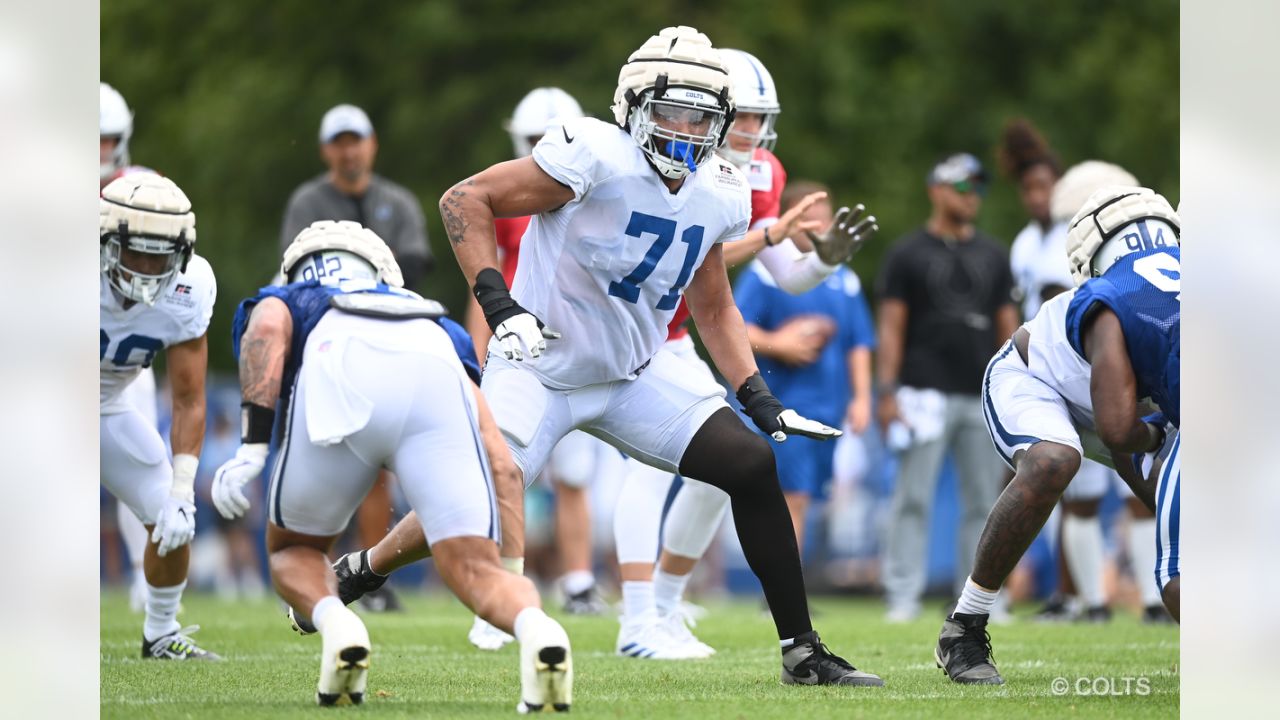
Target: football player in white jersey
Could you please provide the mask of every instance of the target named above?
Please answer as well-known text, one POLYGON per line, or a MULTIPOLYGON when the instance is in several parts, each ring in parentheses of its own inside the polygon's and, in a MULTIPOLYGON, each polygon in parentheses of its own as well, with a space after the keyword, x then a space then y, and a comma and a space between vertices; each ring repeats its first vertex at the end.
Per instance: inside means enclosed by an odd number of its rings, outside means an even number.
POLYGON ((783 408, 759 374, 728 284, 721 243, 740 239, 748 229, 750 195, 744 178, 734 165, 714 157, 733 118, 729 73, 705 34, 678 26, 651 37, 623 66, 614 99, 615 125, 589 118, 570 121, 538 142, 532 157, 496 165, 455 185, 441 198, 440 209, 456 255, 494 334, 482 387, 526 481, 538 475, 554 445, 573 428, 581 428, 644 462, 720 487, 730 495, 744 553, 765 590, 781 642, 783 682, 809 684, 883 685, 879 677, 858 670, 828 650, 811 627, 795 539, 767 440, 747 429, 724 400, 722 388, 689 371, 686 364, 661 348, 675 309, 684 295, 710 354, 756 425, 779 442, 791 433, 829 440, 840 433, 783 408), (497 269, 493 217, 535 215, 522 243, 514 287, 509 290, 497 269))
POLYGON ((100 406, 101 479, 104 486, 143 522, 151 534, 143 564, 147 585, 142 650, 143 658, 178 659, 217 659, 216 655, 199 647, 190 636, 199 626, 182 628, 176 618, 187 575, 190 542, 195 532, 194 482, 204 435, 207 355, 206 333, 216 296, 216 282, 208 262, 194 253, 195 219, 189 199, 170 179, 144 173, 122 176, 103 189, 100 204, 101 277, 100 284, 100 406), (154 425, 123 399, 124 390, 165 349, 173 402, 171 438, 172 462, 154 425))
POLYGON ((570 708, 572 675, 569 641, 562 627, 541 610, 537 590, 529 580, 505 571, 498 560, 499 509, 481 429, 482 412, 473 381, 478 374, 470 339, 460 327, 442 318, 444 308, 402 288, 402 273, 385 241, 354 222, 318 221, 302 231, 286 250, 281 270, 289 285, 263 287, 258 295, 241 303, 233 323, 242 394, 242 446, 216 473, 211 496, 220 513, 229 519, 242 515, 251 505, 240 488, 263 471, 278 402, 285 403, 284 435, 272 475, 267 543, 273 580, 281 597, 321 632, 323 646, 316 700, 322 705, 357 704, 364 700, 371 649, 367 628, 335 592, 338 581, 326 555, 384 467, 396 473, 430 542, 436 566, 448 585, 468 607, 521 640, 521 712, 570 708))
MULTIPOLYGON (((1161 458, 1175 448, 1177 429, 1160 421, 1160 444, 1149 452, 1123 456, 1114 455, 1099 440, 1095 430, 1091 367, 1072 346, 1068 335, 1068 310, 1078 291, 1073 289, 1042 303, 1036 316, 1019 328, 988 365, 982 384, 984 414, 997 451, 1016 473, 993 507, 979 542, 973 572, 967 580, 954 613, 944 621, 935 652, 936 661, 954 682, 966 684, 1003 684, 992 658, 986 623, 1001 586, 1047 520, 1057 502, 1077 472, 1085 456, 1115 468, 1149 509, 1155 506, 1149 475, 1161 458)), ((1145 215, 1132 217, 1167 226, 1170 242, 1176 246, 1181 221, 1165 200, 1156 194, 1145 215)), ((1075 276, 1075 285, 1083 284, 1083 276, 1075 276)))
MULTIPOLYGON (((128 146, 133 130, 133 113, 120 93, 107 83, 100 83, 100 190, 119 177, 136 172, 155 172, 147 168, 131 165, 128 146)), ((118 528, 124 541, 132 568, 132 580, 130 590, 130 606, 136 613, 144 610, 147 594, 143 565, 148 534, 141 522, 125 504, 116 501, 118 528)), ((155 375, 151 367, 145 367, 124 390, 124 400, 138 410, 150 425, 158 428, 157 413, 158 407, 155 375)))
MULTIPOLYGON (((700 481, 685 479, 671 504, 662 534, 662 512, 674 476, 633 459, 617 502, 621 511, 615 514, 615 539, 623 584, 623 610, 616 650, 634 657, 669 659, 706 657, 715 651, 693 635, 683 593, 697 561, 708 549, 730 504, 726 492, 700 481), (663 541, 657 570, 653 560, 660 533, 663 541)), ((785 291, 797 295, 811 290, 858 250, 876 232, 875 217, 862 217, 864 207, 842 208, 840 222, 804 221, 805 212, 826 197, 826 192, 810 193, 779 217, 786 172, 771 151, 777 140, 776 121, 781 109, 772 76, 757 58, 739 49, 719 49, 733 87, 735 117, 717 153, 746 173, 752 201, 751 227, 743 239, 724 244, 725 265, 732 267, 758 257, 773 280, 785 291), (801 252, 791 239, 803 232, 812 239, 816 250, 801 252)), ((713 380, 711 369, 697 354, 689 334, 673 327, 664 348, 689 363, 693 372, 713 380)))

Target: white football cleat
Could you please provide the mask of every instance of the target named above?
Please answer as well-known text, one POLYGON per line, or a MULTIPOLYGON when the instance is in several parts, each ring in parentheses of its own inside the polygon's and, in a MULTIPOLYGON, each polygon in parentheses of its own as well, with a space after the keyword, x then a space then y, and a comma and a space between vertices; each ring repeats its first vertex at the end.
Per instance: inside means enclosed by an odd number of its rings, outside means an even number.
POLYGON ((363 702, 371 651, 367 630, 358 616, 347 607, 331 609, 325 620, 325 630, 322 634, 322 662, 316 697, 321 706, 359 704, 363 702))
POLYGON ((707 656, 700 650, 678 640, 671 635, 655 610, 650 610, 637 617, 623 616, 620 620, 621 625, 615 649, 618 655, 643 659, 668 660, 696 659, 707 656))
POLYGON ((511 635, 492 625, 476 615, 473 625, 468 634, 469 641, 479 649, 489 651, 497 651, 507 644, 512 642, 516 639, 511 635))
POLYGON ((696 622, 683 613, 680 608, 670 613, 659 616, 659 622, 667 634, 678 646, 686 648, 694 657, 705 658, 715 654, 715 649, 699 640, 692 632, 691 626, 696 626, 696 622))
POLYGON ((516 710, 521 714, 551 710, 558 712, 569 712, 572 699, 573 668, 569 639, 563 628, 554 620, 547 618, 527 633, 520 647, 521 679, 521 699, 516 710))

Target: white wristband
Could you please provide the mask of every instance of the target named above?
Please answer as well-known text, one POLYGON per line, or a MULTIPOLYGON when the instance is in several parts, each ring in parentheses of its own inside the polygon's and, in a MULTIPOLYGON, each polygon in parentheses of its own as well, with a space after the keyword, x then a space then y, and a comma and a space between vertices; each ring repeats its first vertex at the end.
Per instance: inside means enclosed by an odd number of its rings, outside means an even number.
POLYGON ((173 480, 170 495, 175 498, 190 503, 194 503, 194 483, 198 465, 198 457, 188 454, 176 454, 173 459, 173 480))
POLYGON ((524 557, 514 558, 502 557, 500 558, 502 566, 508 571, 517 575, 523 575, 524 567, 524 557))

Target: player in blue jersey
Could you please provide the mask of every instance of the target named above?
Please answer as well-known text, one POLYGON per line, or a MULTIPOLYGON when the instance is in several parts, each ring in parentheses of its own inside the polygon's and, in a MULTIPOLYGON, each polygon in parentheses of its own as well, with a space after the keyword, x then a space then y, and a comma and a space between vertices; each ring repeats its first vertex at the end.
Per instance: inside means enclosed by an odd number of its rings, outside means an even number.
MULTIPOLYGON (((1103 208, 1096 233, 1110 242, 1084 237, 1094 226, 1078 222, 1074 248, 1093 246, 1093 251, 1079 251, 1072 255, 1073 280, 1081 287, 1044 302, 1035 318, 1020 327, 987 367, 983 382, 984 415, 997 450, 1016 474, 991 511, 980 540, 974 568, 958 600, 955 612, 945 620, 934 656, 954 682, 969 684, 1003 684, 991 657, 990 638, 985 629, 998 590, 1046 520, 1085 456, 1112 465, 1149 508, 1156 504, 1143 484, 1149 468, 1134 469, 1133 452, 1119 456, 1107 450, 1094 434, 1102 435, 1105 422, 1097 416, 1113 406, 1100 404, 1097 371, 1069 340, 1072 310, 1089 309, 1079 298, 1091 297, 1120 276, 1120 265, 1153 254, 1143 247, 1175 253, 1180 221, 1164 199, 1145 190, 1140 200, 1103 208), (1106 278, 1087 282, 1090 275, 1111 268, 1106 278)), ((1146 445, 1136 464, 1150 466, 1155 456, 1176 447, 1176 437, 1167 442, 1146 445)), ((1127 402, 1133 412, 1138 404, 1132 392, 1127 402)), ((1084 209, 1099 210, 1101 203, 1085 204, 1084 209)), ((1155 280, 1168 286, 1167 278, 1155 280)))
POLYGON ((462 602, 493 625, 514 634, 521 644, 521 711, 550 707, 566 711, 571 701, 572 665, 568 638, 562 627, 541 610, 538 592, 529 580, 506 571, 499 562, 497 541, 501 532, 497 499, 480 426, 485 407, 478 399, 478 368, 470 338, 455 323, 442 319, 443 307, 403 289, 401 272, 388 247, 377 235, 353 222, 318 221, 303 231, 285 251, 282 273, 291 284, 262 288, 260 294, 241 303, 233 323, 234 348, 239 360, 242 395, 242 443, 235 457, 217 470, 211 495, 220 514, 230 519, 242 515, 250 505, 241 488, 263 470, 278 400, 288 409, 267 500, 270 520, 266 539, 273 581, 281 597, 322 635, 323 646, 317 700, 321 705, 362 703, 371 651, 368 631, 336 593, 338 582, 326 556, 383 467, 396 473, 424 530, 441 576, 462 602))
MULTIPOLYGON (((1149 453, 1165 446, 1167 437, 1164 421, 1145 417, 1138 402, 1150 399, 1174 428, 1180 428, 1180 254, 1176 216, 1163 197, 1146 188, 1116 186, 1096 191, 1071 221, 1067 246, 1073 274, 1082 285, 1067 310, 1067 336, 1073 348, 1092 366, 1091 391, 1098 437, 1115 453, 1149 453)), ((1180 619, 1179 512, 1180 507, 1180 435, 1172 444, 1154 489, 1158 522, 1156 576, 1166 606, 1175 619, 1180 619)))

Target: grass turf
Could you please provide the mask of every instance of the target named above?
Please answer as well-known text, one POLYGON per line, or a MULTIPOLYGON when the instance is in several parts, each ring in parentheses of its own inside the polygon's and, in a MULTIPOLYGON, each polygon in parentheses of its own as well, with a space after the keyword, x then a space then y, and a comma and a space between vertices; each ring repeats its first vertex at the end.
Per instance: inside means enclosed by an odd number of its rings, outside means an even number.
MULTIPOLYGON (((642 661, 612 654, 618 625, 613 616, 586 618, 557 616, 572 637, 576 675, 573 712, 577 716, 654 718, 989 717, 1172 717, 1179 711, 1178 630, 1170 626, 1146 626, 1126 614, 1107 624, 1043 625, 1026 620, 991 628, 996 661, 1007 682, 1003 687, 954 685, 935 667, 932 652, 942 618, 939 606, 930 606, 921 620, 905 625, 885 625, 881 604, 868 600, 817 599, 815 625, 834 652, 887 680, 884 688, 824 688, 784 686, 778 682, 779 656, 772 625, 754 602, 715 604, 695 632, 719 652, 709 660, 674 662, 642 661), (1066 678, 1067 694, 1055 694, 1056 678, 1066 678)), ((182 620, 203 626, 195 639, 226 659, 221 663, 146 662, 139 658, 142 617, 130 613, 124 593, 104 592, 101 602, 101 715, 105 718, 314 718, 329 713, 386 718, 511 717, 519 693, 518 654, 514 645, 492 654, 473 649, 466 640, 471 614, 452 597, 402 594, 407 613, 363 615, 374 644, 367 701, 359 708, 318 708, 313 704, 320 645, 318 636, 300 637, 291 631, 276 600, 228 604, 206 595, 187 593, 182 620)))

